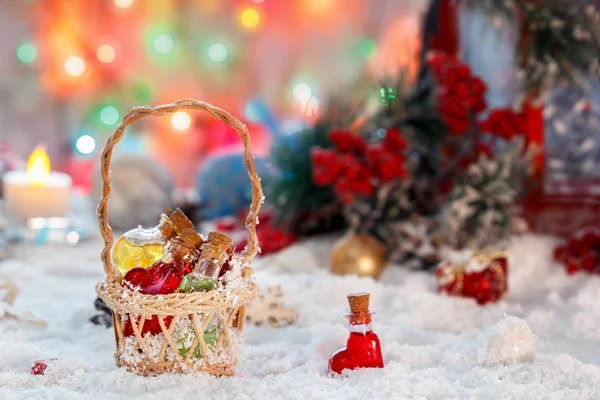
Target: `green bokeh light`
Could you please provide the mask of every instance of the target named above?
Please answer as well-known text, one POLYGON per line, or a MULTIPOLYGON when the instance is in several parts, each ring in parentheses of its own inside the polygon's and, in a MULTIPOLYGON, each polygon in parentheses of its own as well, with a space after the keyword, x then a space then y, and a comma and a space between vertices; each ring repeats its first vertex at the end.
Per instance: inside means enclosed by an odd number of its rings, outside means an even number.
POLYGON ((365 59, 370 59, 376 56, 377 52, 377 45, 374 41, 369 39, 365 39, 360 42, 358 46, 358 51, 361 57, 365 59))
POLYGON ((119 113, 117 109, 113 106, 106 106, 101 109, 100 114, 100 120, 106 125, 110 126, 116 124, 119 118, 119 113))
POLYGON ((215 62, 222 62, 226 60, 228 56, 229 53, 227 48, 224 44, 220 43, 214 43, 209 47, 208 51, 208 55, 211 60, 215 62))
POLYGON ((37 56, 37 52, 35 47, 30 43, 23 43, 18 47, 17 52, 17 58, 22 62, 26 63, 30 63, 34 61, 35 60, 37 56))
POLYGON ((174 39, 170 34, 163 33, 159 35, 154 39, 154 47, 157 52, 161 54, 168 54, 173 50, 174 46, 174 39))

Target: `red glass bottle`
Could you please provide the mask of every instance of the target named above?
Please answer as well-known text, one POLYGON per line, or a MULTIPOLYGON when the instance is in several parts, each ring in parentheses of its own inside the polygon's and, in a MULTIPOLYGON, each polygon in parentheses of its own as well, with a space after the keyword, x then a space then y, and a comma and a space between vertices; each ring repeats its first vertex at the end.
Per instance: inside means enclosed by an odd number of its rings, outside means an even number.
POLYGON ((330 359, 328 369, 330 374, 341 374, 343 370, 348 369, 352 370, 360 368, 383 368, 384 366, 380 343, 378 336, 372 330, 371 316, 372 312, 369 309, 369 293, 348 294, 348 300, 351 312, 347 315, 349 319, 350 333, 346 347, 337 351, 330 359))
MULTIPOLYGON (((203 242, 202 236, 190 229, 183 229, 179 236, 171 239, 168 246, 168 251, 163 258, 155 263, 148 269, 140 267, 133 268, 126 273, 122 282, 125 287, 132 290, 137 290, 141 293, 155 295, 176 293, 185 275, 194 269, 200 257, 200 247, 203 242)), ((153 316, 145 322, 141 333, 143 337, 146 333, 155 334, 162 332, 157 316, 153 316)), ((130 321, 126 322, 124 336, 130 336, 134 334, 130 321)), ((164 323, 168 329, 171 322, 171 317, 165 317, 164 323)))

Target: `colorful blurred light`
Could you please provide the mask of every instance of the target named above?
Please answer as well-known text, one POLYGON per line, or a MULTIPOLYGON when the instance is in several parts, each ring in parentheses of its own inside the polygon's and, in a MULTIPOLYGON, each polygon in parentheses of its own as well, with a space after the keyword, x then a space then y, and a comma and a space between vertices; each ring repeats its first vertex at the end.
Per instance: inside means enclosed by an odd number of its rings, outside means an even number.
POLYGON ((30 63, 34 61, 35 60, 37 56, 37 52, 34 46, 30 43, 22 43, 17 49, 17 58, 22 62, 26 63, 30 63))
POLYGON ((294 85, 292 92, 293 96, 296 100, 297 100, 301 102, 307 102, 310 98, 312 95, 312 90, 310 86, 310 85, 305 82, 299 82, 294 85))
POLYGON ((228 50, 226 46, 221 43, 214 43, 209 47, 208 51, 208 55, 211 60, 215 62, 222 62, 226 60, 228 56, 228 50))
POLYGON ((98 47, 97 52, 96 54, 99 61, 103 63, 110 63, 115 60, 116 54, 115 49, 111 46, 106 44, 98 47))
POLYGON ((259 112, 254 102, 248 102, 244 108, 244 114, 246 119, 250 122, 258 122, 260 121, 260 117, 259 112))
POLYGON ((67 74, 74 77, 81 76, 84 72, 86 67, 85 62, 81 57, 77 56, 72 56, 67 58, 64 64, 64 68, 67 74))
POLYGON ((157 52, 163 54, 168 54, 173 50, 174 46, 174 40, 172 36, 168 34, 164 33, 157 36, 154 41, 154 47, 157 52))
POLYGON ((336 7, 335 0, 304 0, 304 3, 308 11, 314 14, 326 15, 334 11, 336 7))
POLYGON ((312 97, 304 101, 300 101, 299 105, 302 113, 306 116, 313 116, 317 115, 319 111, 320 103, 318 99, 313 97, 312 97))
POLYGON ((115 5, 120 8, 128 8, 133 4, 133 0, 114 0, 115 5))
POLYGON ((117 123, 117 122, 119 118, 119 113, 117 109, 113 106, 108 105, 102 108, 100 112, 100 120, 106 125, 111 126, 117 123))
POLYGON ((188 129, 191 125, 191 117, 187 112, 183 111, 178 111, 172 115, 171 120, 171 124, 173 128, 177 131, 182 132, 188 129))
POLYGON ((84 155, 88 155, 93 153, 96 147, 96 142, 94 138, 88 134, 84 134, 77 139, 75 145, 78 152, 84 155))
POLYGON ((248 8, 244 10, 243 10, 240 16, 240 20, 242 25, 247 28, 255 28, 259 23, 260 19, 260 15, 258 11, 256 9, 252 8, 248 8))
POLYGON ((377 45, 374 41, 369 39, 365 39, 360 42, 358 46, 358 51, 361 57, 366 59, 370 59, 376 56, 377 52, 377 45))

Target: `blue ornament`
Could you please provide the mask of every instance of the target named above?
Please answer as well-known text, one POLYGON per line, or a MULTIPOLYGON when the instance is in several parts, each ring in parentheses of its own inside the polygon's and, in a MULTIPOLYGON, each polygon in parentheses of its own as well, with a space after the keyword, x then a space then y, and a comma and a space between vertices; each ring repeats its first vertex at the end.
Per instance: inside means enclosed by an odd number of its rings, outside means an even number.
MULTIPOLYGON (((200 167, 196 180, 196 189, 199 196, 199 216, 204 219, 212 219, 236 214, 240 211, 248 208, 251 203, 252 189, 243 159, 243 154, 240 152, 210 157, 200 167)), ((264 185, 267 180, 275 175, 275 169, 263 158, 255 157, 254 161, 258 175, 262 178, 260 182, 264 185)))

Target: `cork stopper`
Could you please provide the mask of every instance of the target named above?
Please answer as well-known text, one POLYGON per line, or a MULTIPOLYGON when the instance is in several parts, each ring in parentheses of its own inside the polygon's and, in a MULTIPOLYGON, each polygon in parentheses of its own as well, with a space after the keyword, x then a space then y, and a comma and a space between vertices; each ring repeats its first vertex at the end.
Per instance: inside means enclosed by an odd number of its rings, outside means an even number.
POLYGON ((178 235, 178 233, 185 229, 192 229, 193 225, 191 221, 187 218, 183 212, 179 208, 169 216, 162 214, 160 224, 159 222, 158 228, 166 239, 169 240, 173 238, 178 235))
POLYGON ((185 229, 193 229, 194 225, 183 212, 181 209, 177 208, 169 217, 172 222, 175 226, 179 233, 185 229))
POLYGON ((203 240, 202 236, 192 229, 187 228, 182 230, 179 236, 182 240, 185 246, 190 248, 194 248, 199 249, 202 244, 203 244, 203 240))
POLYGON ((350 314, 349 316, 351 324, 367 324, 371 322, 371 313, 369 310, 369 303, 370 293, 354 293, 347 295, 347 297, 350 308, 350 314))
POLYGON ((208 239, 206 243, 202 246, 203 258, 218 259, 231 247, 233 243, 232 239, 228 236, 224 234, 217 232, 210 232, 208 235, 208 239))
POLYGON ((173 238, 171 242, 171 252, 172 256, 180 260, 189 261, 190 259, 197 260, 199 257, 199 250, 203 242, 201 235, 191 229, 183 229, 178 237, 173 238))

